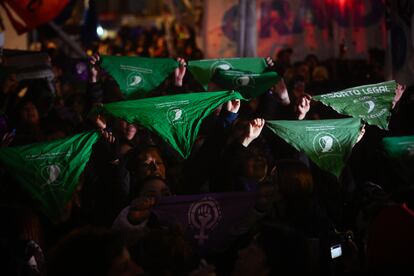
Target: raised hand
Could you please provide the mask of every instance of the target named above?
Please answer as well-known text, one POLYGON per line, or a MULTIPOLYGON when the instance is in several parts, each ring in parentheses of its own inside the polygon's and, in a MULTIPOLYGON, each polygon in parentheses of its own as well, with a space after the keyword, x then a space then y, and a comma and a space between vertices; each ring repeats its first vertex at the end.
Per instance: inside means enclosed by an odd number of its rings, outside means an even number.
POLYGON ((358 136, 357 141, 356 143, 360 142, 365 134, 366 130, 365 126, 366 126, 364 123, 363 125, 358 136))
POLYGON ((273 59, 271 57, 267 56, 265 60, 268 67, 272 68, 275 64, 274 63, 273 59))
POLYGON ((108 131, 102 129, 101 132, 103 138, 107 141, 112 144, 114 143, 116 139, 112 132, 108 131))
POLYGON ((295 107, 296 113, 299 120, 303 120, 310 109, 310 105, 311 97, 309 94, 305 94, 299 98, 295 107))
POLYGON ((97 53, 95 53, 95 54, 91 56, 89 61, 90 65, 90 80, 92 83, 96 83, 98 81, 99 77, 99 69, 100 55, 97 53))
POLYGON ((402 96, 406 89, 406 85, 397 84, 397 86, 395 92, 395 96, 392 103, 392 108, 394 108, 399 100, 400 100, 402 96))
POLYGON ((245 134, 242 138, 241 142, 243 146, 247 147, 250 143, 260 135, 263 128, 265 124, 265 120, 261 118, 257 118, 253 120, 252 120, 248 123, 247 130, 245 134))
POLYGON ((233 113, 238 113, 241 103, 240 104, 240 99, 233 99, 235 100, 228 101, 226 104, 226 110, 233 113))
POLYGON ((175 75, 174 73, 175 79, 175 85, 181 87, 183 84, 183 79, 185 75, 186 71, 186 63, 184 59, 182 58, 177 58, 177 62, 179 62, 179 68, 178 66, 175 70, 175 75))
POLYGON ((101 114, 97 114, 94 120, 94 121, 97 127, 102 130, 106 128, 107 122, 106 124, 106 120, 101 114))

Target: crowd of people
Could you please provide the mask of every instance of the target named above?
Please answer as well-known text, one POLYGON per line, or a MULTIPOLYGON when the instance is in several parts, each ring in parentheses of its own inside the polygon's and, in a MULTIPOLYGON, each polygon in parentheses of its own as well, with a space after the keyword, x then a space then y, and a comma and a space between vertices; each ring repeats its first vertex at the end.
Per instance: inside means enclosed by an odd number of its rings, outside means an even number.
POLYGON ((175 21, 170 24, 164 24, 160 27, 146 27, 140 26, 135 28, 124 26, 118 31, 114 39, 109 38, 89 44, 89 49, 105 55, 136 55, 142 57, 158 57, 163 58, 172 56, 172 55, 185 57, 188 59, 203 59, 203 52, 197 47, 195 30, 187 25, 175 21))
MULTIPOLYGON (((190 157, 184 161, 162 139, 141 126, 118 119, 90 113, 91 109, 106 103, 125 100, 114 79, 100 68, 100 54, 90 55, 88 62, 87 80, 83 80, 77 75, 78 62, 65 57, 57 47, 44 47, 50 55, 55 76, 53 93, 44 79, 18 81, 14 72, 2 67, 0 102, 2 112, 0 126, 1 147, 10 147, 55 140, 88 130, 101 131, 101 138, 94 146, 92 155, 62 215, 54 220, 45 217, 37 207, 37 203, 1 164, 0 209, 3 225, 0 235, 1 275, 296 275, 307 273, 318 275, 367 275, 412 273, 414 215, 413 184, 400 177, 397 170, 381 151, 381 139, 387 136, 414 135, 413 114, 414 94, 412 88, 399 87, 399 98, 393 110, 388 131, 367 125, 363 139, 355 146, 340 179, 320 169, 304 154, 270 133, 264 126, 266 120, 314 120, 345 117, 312 100, 312 96, 359 85, 384 81, 383 58, 379 50, 372 50, 368 61, 354 61, 344 58, 322 62, 314 55, 308 55, 304 61, 291 63, 292 49, 283 49, 273 58, 265 58, 269 69, 284 77, 266 93, 247 102, 229 101, 204 120, 190 157), (179 195, 246 192, 258 195, 256 201, 242 225, 235 230, 233 237, 221 246, 200 254, 183 235, 183 225, 163 226, 151 211, 160 198, 179 195)), ((203 58, 201 51, 181 41, 179 64, 173 75, 146 97, 202 91, 203 89, 185 68, 187 60, 203 58)), ((151 37, 152 44, 148 45, 144 36, 132 43, 104 42, 99 48, 107 54, 135 55, 154 57, 169 57, 164 36, 151 37)), ((209 91, 221 90, 217 84, 209 83, 209 91)))

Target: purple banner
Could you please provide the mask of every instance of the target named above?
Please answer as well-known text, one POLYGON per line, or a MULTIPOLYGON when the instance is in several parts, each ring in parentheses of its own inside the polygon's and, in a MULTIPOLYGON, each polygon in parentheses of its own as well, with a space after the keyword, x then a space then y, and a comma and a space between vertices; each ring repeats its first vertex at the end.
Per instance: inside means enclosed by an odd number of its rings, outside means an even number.
POLYGON ((183 228, 185 237, 191 242, 198 252, 204 253, 212 249, 223 248, 231 239, 232 233, 242 226, 244 219, 253 208, 257 198, 257 194, 253 193, 240 192, 234 193, 223 193, 176 196, 162 198, 153 210, 159 221, 162 226, 179 225, 183 228))

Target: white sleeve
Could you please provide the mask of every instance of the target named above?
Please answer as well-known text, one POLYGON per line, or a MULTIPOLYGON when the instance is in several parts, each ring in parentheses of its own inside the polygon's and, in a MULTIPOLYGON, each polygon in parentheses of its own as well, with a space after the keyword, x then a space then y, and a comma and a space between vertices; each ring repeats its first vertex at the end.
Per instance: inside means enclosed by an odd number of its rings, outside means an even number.
POLYGON ((128 219, 128 214, 131 207, 127 206, 121 211, 113 223, 112 229, 121 233, 125 239, 126 245, 130 246, 137 242, 140 239, 148 232, 147 223, 148 220, 144 220, 144 221, 138 224, 132 224, 128 219))

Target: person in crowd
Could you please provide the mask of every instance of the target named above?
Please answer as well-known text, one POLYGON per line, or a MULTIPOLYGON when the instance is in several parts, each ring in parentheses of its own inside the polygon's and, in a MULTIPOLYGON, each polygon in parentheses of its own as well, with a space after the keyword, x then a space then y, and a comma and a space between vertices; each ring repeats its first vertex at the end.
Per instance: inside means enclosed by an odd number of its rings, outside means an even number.
POLYGON ((239 255, 234 267, 232 275, 258 275, 262 276, 283 275, 304 275, 307 271, 308 251, 305 237, 301 233, 290 227, 276 224, 265 224, 254 237, 247 247, 239 251, 239 255))
POLYGON ((281 49, 277 54, 275 59, 276 61, 275 68, 278 73, 283 76, 284 76, 285 72, 292 66, 291 62, 291 58, 293 51, 291 48, 287 48, 285 49, 281 49))
POLYGON ((379 275, 397 274, 402 275, 411 275, 414 271, 411 262, 414 256, 411 249, 414 245, 414 240, 411 234, 414 227, 413 190, 413 186, 399 188, 392 196, 393 200, 389 200, 388 204, 383 204, 371 218, 369 222, 367 230, 366 257, 368 273, 379 275))
POLYGON ((38 142, 45 140, 45 135, 41 125, 41 121, 38 109, 34 103, 29 100, 21 101, 18 109, 19 117, 17 124, 16 130, 16 134, 13 141, 13 145, 17 145, 28 144, 38 142))
POLYGON ((272 171, 272 179, 276 194, 274 204, 273 214, 271 214, 272 219, 286 224, 300 231, 307 237, 318 237, 327 233, 334 228, 325 213, 314 199, 314 185, 311 172, 303 163, 297 160, 279 160, 275 165, 272 171))
POLYGON ((45 255, 43 250, 44 238, 42 231, 41 222, 37 213, 33 212, 29 207, 21 205, 9 204, 7 205, 3 203, 0 208, 0 213, 3 220, 9 222, 2 227, 0 234, 1 273, 5 275, 23 275, 40 276, 45 274, 45 255))
POLYGON ((131 275, 144 275, 144 271, 136 263, 132 261, 128 251, 124 245, 121 238, 110 230, 106 229, 90 227, 76 229, 64 237, 56 245, 51 251, 49 261, 47 267, 47 275, 71 276, 80 275, 105 275, 109 276, 122 275, 128 276, 131 275))
POLYGON ((257 138, 258 138, 265 124, 265 120, 260 118, 248 121, 240 120, 233 128, 233 133, 229 140, 228 144, 223 151, 221 160, 216 167, 216 175, 213 176, 211 183, 211 190, 216 192, 233 191, 252 191, 257 190, 257 183, 265 178, 267 171, 267 162, 261 155, 250 150, 249 145, 257 138))
POLYGON ((122 210, 114 221, 112 228, 122 233, 128 246, 132 246, 146 234, 149 230, 148 225, 151 213, 151 208, 155 205, 157 198, 164 196, 170 196, 171 192, 164 179, 158 176, 148 176, 141 182, 139 194, 133 199, 129 205, 122 210))

